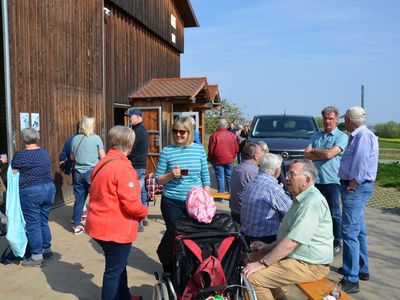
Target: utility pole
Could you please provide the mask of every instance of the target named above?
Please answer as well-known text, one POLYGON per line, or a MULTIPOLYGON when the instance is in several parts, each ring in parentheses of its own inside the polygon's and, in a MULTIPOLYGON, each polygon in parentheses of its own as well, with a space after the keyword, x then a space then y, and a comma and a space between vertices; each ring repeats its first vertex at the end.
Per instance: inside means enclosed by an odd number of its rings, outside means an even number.
POLYGON ((361 85, 361 107, 364 108, 364 85, 361 85))

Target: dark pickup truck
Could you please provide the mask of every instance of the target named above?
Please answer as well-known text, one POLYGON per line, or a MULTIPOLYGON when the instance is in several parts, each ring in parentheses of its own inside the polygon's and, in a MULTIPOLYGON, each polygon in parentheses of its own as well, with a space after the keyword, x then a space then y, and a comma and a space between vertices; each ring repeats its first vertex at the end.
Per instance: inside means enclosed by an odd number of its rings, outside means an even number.
POLYGON ((313 116, 287 115, 256 115, 253 119, 247 141, 251 142, 262 141, 266 142, 269 148, 270 152, 281 155, 284 160, 284 165, 287 167, 291 160, 304 158, 304 150, 307 145, 311 143, 311 136, 316 132, 320 130, 313 116))

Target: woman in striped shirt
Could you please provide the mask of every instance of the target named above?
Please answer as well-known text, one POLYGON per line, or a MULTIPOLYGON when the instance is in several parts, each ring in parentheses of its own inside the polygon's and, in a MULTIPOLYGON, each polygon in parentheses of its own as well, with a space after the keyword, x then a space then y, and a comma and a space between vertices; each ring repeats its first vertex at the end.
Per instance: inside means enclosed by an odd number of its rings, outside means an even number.
POLYGON ((163 186, 163 192, 161 202, 161 211, 167 228, 158 250, 158 252, 165 271, 166 265, 160 255, 160 248, 169 243, 174 233, 175 227, 175 222, 180 219, 187 217, 186 206, 186 196, 188 191, 194 187, 202 187, 209 193, 210 179, 206 154, 202 145, 194 143, 194 132, 192 124, 189 117, 184 117, 177 120, 173 126, 172 131, 174 144, 164 147, 160 155, 155 175, 157 182, 163 186))

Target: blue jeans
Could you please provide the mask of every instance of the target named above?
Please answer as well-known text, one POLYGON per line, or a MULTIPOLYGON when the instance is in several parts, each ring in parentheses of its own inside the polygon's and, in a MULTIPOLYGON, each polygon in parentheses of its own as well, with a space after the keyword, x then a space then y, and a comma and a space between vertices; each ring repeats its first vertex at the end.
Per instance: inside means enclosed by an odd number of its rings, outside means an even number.
POLYGON ((44 250, 51 248, 51 233, 48 224, 48 218, 50 210, 54 201, 56 191, 54 182, 44 184, 40 184, 20 189, 20 198, 21 208, 25 219, 28 242, 31 254, 37 255, 42 254, 44 250))
POLYGON ((147 197, 147 193, 145 187, 145 175, 146 169, 135 169, 137 173, 141 186, 141 198, 142 204, 148 206, 147 197))
POLYGON ((131 243, 123 244, 112 242, 97 240, 96 241, 102 248, 104 252, 105 256, 105 269, 103 277, 102 294, 102 300, 129 300, 131 297, 128 285, 127 284, 127 273, 126 268, 129 255, 131 248, 131 243))
POLYGON ((186 206, 186 201, 174 200, 174 199, 163 196, 162 196, 160 208, 161 208, 161 212, 166 226, 168 231, 173 235, 175 230, 175 225, 176 221, 188 217, 186 206))
POLYGON ((188 217, 186 206, 186 201, 175 200, 164 196, 162 196, 161 203, 161 210, 167 229, 162 238, 158 247, 157 252, 160 261, 163 267, 164 272, 172 273, 173 269, 173 253, 174 241, 175 223, 179 220, 188 217))
POLYGON ((90 186, 90 176, 93 170, 92 168, 85 173, 80 173, 76 170, 74 170, 74 192, 75 200, 73 210, 73 220, 75 226, 81 225, 81 219, 87 196, 89 192, 90 186))
POLYGON ((342 229, 343 251, 343 263, 344 279, 351 282, 359 282, 358 273, 369 273, 368 266, 368 248, 366 234, 366 228, 364 216, 365 207, 373 191, 374 186, 372 182, 365 182, 356 188, 355 192, 347 192, 345 184, 340 186, 340 190, 342 198, 342 229))
POLYGON ((230 192, 230 183, 231 175, 233 167, 233 163, 227 164, 223 164, 219 165, 214 162, 212 164, 214 169, 217 181, 218 191, 218 193, 221 193, 225 192, 225 180, 227 187, 227 191, 230 192))
POLYGON ((240 164, 241 162, 241 153, 240 151, 237 155, 237 163, 240 164))
POLYGON ((341 227, 342 217, 340 209, 340 197, 339 184, 315 184, 315 185, 325 198, 327 201, 331 214, 333 226, 334 246, 340 246, 341 238, 341 227))

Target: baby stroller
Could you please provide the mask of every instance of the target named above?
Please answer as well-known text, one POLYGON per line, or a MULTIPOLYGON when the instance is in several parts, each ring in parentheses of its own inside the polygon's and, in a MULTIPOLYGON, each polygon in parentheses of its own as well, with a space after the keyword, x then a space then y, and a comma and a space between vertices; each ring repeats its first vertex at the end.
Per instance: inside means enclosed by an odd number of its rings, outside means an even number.
POLYGON ((248 248, 243 236, 238 233, 237 228, 230 215, 221 213, 215 215, 210 224, 200 223, 193 219, 187 219, 179 220, 176 224, 174 247, 174 265, 172 274, 164 274, 160 277, 155 274, 158 283, 154 286, 153 295, 153 300, 169 300, 228 299, 256 299, 255 293, 248 279, 242 274, 243 260, 247 254, 248 248))

